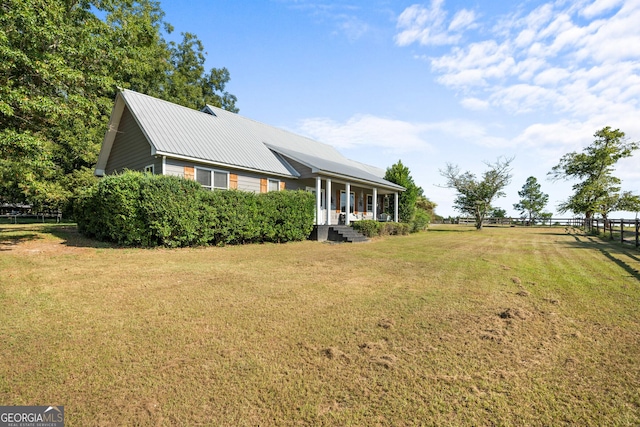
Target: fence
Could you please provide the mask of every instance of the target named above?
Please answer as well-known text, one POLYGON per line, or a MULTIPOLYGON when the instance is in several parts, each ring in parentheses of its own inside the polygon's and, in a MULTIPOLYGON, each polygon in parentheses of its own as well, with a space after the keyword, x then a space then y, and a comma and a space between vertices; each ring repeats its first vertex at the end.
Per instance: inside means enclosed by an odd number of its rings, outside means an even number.
MULTIPOLYGON (((483 225, 528 226, 536 225, 537 226, 561 226, 584 227, 585 222, 584 218, 536 218, 530 221, 528 219, 518 218, 491 218, 484 218, 483 225)), ((458 217, 456 218, 447 218, 440 221, 435 221, 432 223, 453 224, 462 224, 471 225, 475 224, 475 218, 471 217, 458 217)))
POLYGON ((618 239, 623 244, 629 244, 633 245, 637 248, 640 247, 640 219, 637 218, 632 220, 618 219, 620 220, 610 219, 605 220, 600 218, 586 220, 585 229, 596 234, 608 234, 611 240, 618 239))

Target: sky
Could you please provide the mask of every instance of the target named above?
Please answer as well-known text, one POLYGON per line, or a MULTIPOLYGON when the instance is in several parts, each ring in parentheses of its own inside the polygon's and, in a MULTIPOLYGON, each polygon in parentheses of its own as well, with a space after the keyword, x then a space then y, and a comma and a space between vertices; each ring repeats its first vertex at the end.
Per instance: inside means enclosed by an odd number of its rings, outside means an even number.
MULTIPOLYGON (((456 191, 444 187, 445 181, 440 172, 450 163, 479 176, 499 158, 512 158, 512 183, 505 188, 506 196, 495 200, 494 205, 506 210, 508 216, 520 216, 512 205, 520 200, 518 194, 528 177, 535 176, 550 200, 545 210, 561 218, 556 206, 571 195, 573 181, 551 182, 546 175, 565 153, 580 151, 594 141, 594 132, 607 126, 624 131, 629 141, 640 141, 640 0, 513 1, 463 0, 400 1, 366 0, 273 0, 251 1, 220 0, 160 1, 174 32, 166 38, 179 40, 181 32, 194 32, 203 43, 207 56, 206 69, 226 67, 232 77, 226 89, 236 96, 240 115, 330 144, 348 158, 386 169, 400 159, 429 199, 437 203, 436 213, 446 217, 460 215, 453 207, 456 191)), ((622 188, 640 195, 640 151, 618 163, 615 175, 622 179, 622 188)), ((612 217, 634 218, 635 213, 614 213, 612 217)))

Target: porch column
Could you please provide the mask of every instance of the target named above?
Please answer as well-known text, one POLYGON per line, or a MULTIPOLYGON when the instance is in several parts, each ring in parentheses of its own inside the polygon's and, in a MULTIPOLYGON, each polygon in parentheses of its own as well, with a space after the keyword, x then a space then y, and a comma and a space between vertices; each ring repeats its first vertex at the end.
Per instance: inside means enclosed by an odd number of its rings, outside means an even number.
POLYGON ((377 220, 377 188, 373 188, 373 192, 372 199, 373 197, 372 204, 372 208, 373 220, 377 220))
POLYGON ((350 205, 350 183, 347 182, 345 185, 346 198, 345 203, 345 225, 349 225, 350 223, 349 219, 350 205))
POLYGON ((326 219, 326 225, 331 225, 331 212, 332 214, 331 205, 331 198, 332 192, 331 183, 331 179, 327 178, 326 181, 326 200, 325 204, 327 216, 326 219))
POLYGON ((398 207, 399 201, 399 195, 396 191, 396 193, 394 193, 394 220, 395 222, 399 222, 399 205, 398 207))
POLYGON ((321 215, 321 179, 320 177, 316 177, 316 225, 320 225, 322 220, 321 215))

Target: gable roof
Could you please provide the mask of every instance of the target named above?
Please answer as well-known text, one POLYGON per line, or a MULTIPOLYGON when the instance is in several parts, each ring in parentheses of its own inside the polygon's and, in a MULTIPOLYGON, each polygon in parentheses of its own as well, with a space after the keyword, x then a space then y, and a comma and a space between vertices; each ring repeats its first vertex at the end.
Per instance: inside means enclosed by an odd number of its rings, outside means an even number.
POLYGON ((151 146, 151 154, 210 163, 286 177, 296 178, 300 175, 283 157, 288 157, 310 167, 314 172, 345 179, 354 179, 402 192, 404 188, 383 179, 375 173, 379 169, 347 159, 331 146, 291 132, 261 123, 222 109, 208 105, 201 112, 130 90, 123 90, 117 95, 109 127, 102 146, 96 169, 96 174, 105 169, 121 116, 125 106, 132 114, 151 146))

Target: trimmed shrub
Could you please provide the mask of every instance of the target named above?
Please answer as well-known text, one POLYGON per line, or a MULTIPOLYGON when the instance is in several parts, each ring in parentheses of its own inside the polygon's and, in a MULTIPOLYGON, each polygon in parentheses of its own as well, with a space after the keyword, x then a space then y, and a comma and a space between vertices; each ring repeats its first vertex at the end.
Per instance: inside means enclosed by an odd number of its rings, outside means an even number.
POLYGON ((402 223, 386 222, 381 227, 380 235, 405 235, 409 234, 410 230, 410 225, 406 223, 402 223))
POLYGON ((269 192, 258 195, 262 229, 262 240, 268 242, 280 243, 307 239, 313 229, 315 217, 315 198, 311 192, 300 191, 289 191, 269 192))
POLYGON ((121 175, 108 176, 99 182, 95 189, 90 189, 78 199, 74 213, 80 231, 88 236, 101 240, 110 241, 127 246, 136 245, 149 246, 148 233, 144 232, 146 228, 139 213, 139 202, 141 174, 126 173, 121 175))
POLYGON ((256 195, 252 193, 235 190, 210 192, 201 188, 201 192, 209 192, 211 195, 205 199, 215 208, 217 217, 217 223, 213 230, 213 240, 210 242, 216 245, 237 244, 241 244, 255 242, 260 240, 261 232, 258 204, 256 195))
POLYGON ((356 221, 351 223, 352 228, 367 237, 372 237, 379 236, 382 228, 382 223, 374 220, 362 220, 356 221))
MULTIPOLYGON (((203 221, 204 207, 203 199, 197 195, 202 191, 200 186, 197 182, 181 179, 176 177, 145 174, 140 176, 139 214, 144 228, 139 232, 143 235, 147 234, 147 243, 143 246, 156 246, 177 247, 208 244, 208 237, 203 234, 203 221)), ((216 224, 207 224, 209 228, 216 224)))
POLYGON ((415 213, 410 223, 409 222, 410 228, 410 232, 413 233, 421 231, 426 230, 431 220, 429 213, 421 209, 416 209, 415 213))
POLYGON ((144 174, 137 172, 126 172, 104 178, 78 198, 74 206, 74 215, 81 233, 99 240, 109 241, 125 246, 156 246, 177 247, 212 244, 218 245, 237 244, 266 241, 281 242, 306 239, 313 229, 314 217, 314 196, 304 191, 257 194, 233 190, 212 192, 204 189, 196 182, 176 177, 144 174))

